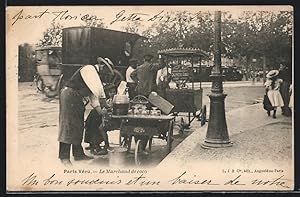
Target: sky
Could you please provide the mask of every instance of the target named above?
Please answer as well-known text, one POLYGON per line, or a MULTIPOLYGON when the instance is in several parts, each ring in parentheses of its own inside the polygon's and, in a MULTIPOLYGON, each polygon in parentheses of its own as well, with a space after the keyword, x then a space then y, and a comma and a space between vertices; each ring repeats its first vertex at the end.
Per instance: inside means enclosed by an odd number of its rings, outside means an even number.
POLYGON ((7 37, 13 43, 20 44, 24 43, 35 44, 42 38, 43 33, 50 25, 53 21, 62 25, 65 27, 77 26, 81 26, 84 20, 92 16, 96 16, 97 18, 102 19, 108 29, 121 30, 129 21, 136 20, 141 20, 144 30, 159 19, 164 20, 168 20, 165 18, 160 18, 164 12, 165 13, 175 11, 188 11, 195 14, 200 11, 204 12, 209 11, 211 12, 216 10, 229 11, 234 18, 240 15, 243 11, 248 10, 258 11, 263 10, 273 11, 288 10, 292 10, 292 6, 160 6, 156 6, 30 6, 22 7, 14 6, 7 7, 6 12, 7 19, 6 23, 7 37))

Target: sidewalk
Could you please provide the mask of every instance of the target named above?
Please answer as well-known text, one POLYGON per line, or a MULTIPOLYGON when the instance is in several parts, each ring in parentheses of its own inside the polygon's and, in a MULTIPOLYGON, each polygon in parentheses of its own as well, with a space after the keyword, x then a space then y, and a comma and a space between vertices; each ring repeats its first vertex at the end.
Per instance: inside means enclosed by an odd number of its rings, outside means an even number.
POLYGON ((231 112, 226 113, 226 120, 230 139, 233 143, 233 147, 214 149, 203 149, 201 146, 205 138, 207 129, 207 124, 200 128, 198 121, 194 121, 191 126, 192 129, 196 128, 194 132, 189 136, 180 144, 160 163, 158 167, 177 166, 183 166, 190 162, 198 162, 211 160, 214 161, 227 161, 250 162, 256 160, 264 161, 265 159, 276 160, 292 159, 292 119, 281 115, 280 108, 277 113, 277 119, 273 119, 272 117, 268 117, 262 106, 262 103, 250 105, 230 111, 231 112))

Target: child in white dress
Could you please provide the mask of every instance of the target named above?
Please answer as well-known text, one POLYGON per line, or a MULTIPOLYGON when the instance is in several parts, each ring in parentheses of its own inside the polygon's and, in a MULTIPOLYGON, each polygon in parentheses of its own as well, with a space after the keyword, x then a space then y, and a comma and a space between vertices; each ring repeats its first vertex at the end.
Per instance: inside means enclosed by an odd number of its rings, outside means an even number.
MULTIPOLYGON (((281 95, 279 90, 280 88, 281 83, 283 82, 281 78, 280 80, 278 77, 279 71, 277 70, 271 70, 267 75, 267 80, 264 84, 267 90, 267 95, 273 108, 273 118, 276 118, 276 113, 277 107, 281 107, 284 106, 284 103, 281 95)), ((270 111, 268 111, 268 115, 270 116, 270 111)))

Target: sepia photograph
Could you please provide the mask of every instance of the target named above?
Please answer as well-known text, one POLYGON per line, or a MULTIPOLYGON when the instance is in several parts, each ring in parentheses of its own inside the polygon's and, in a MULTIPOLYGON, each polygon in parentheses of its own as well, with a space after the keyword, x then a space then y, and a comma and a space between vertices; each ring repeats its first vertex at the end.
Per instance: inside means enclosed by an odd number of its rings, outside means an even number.
POLYGON ((71 191, 75 192, 172 191, 294 191, 294 10, 292 6, 283 5, 253 6, 248 5, 232 6, 213 6, 111 5, 83 6, 7 6, 6 11, 6 164, 7 192, 36 192, 71 191))

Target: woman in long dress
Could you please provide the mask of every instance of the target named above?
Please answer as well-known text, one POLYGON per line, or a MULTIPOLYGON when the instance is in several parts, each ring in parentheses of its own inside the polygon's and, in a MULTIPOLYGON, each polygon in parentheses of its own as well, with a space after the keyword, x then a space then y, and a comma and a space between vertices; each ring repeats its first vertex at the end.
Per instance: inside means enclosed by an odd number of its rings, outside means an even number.
MULTIPOLYGON (((283 107, 284 105, 284 103, 281 95, 279 89, 280 91, 280 86, 283 81, 281 81, 283 80, 278 78, 279 71, 277 70, 271 70, 267 75, 267 81, 265 82, 265 86, 267 90, 267 95, 273 108, 273 118, 276 118, 276 113, 277 107, 283 107)), ((268 115, 270 116, 270 111, 268 111, 268 115)))

